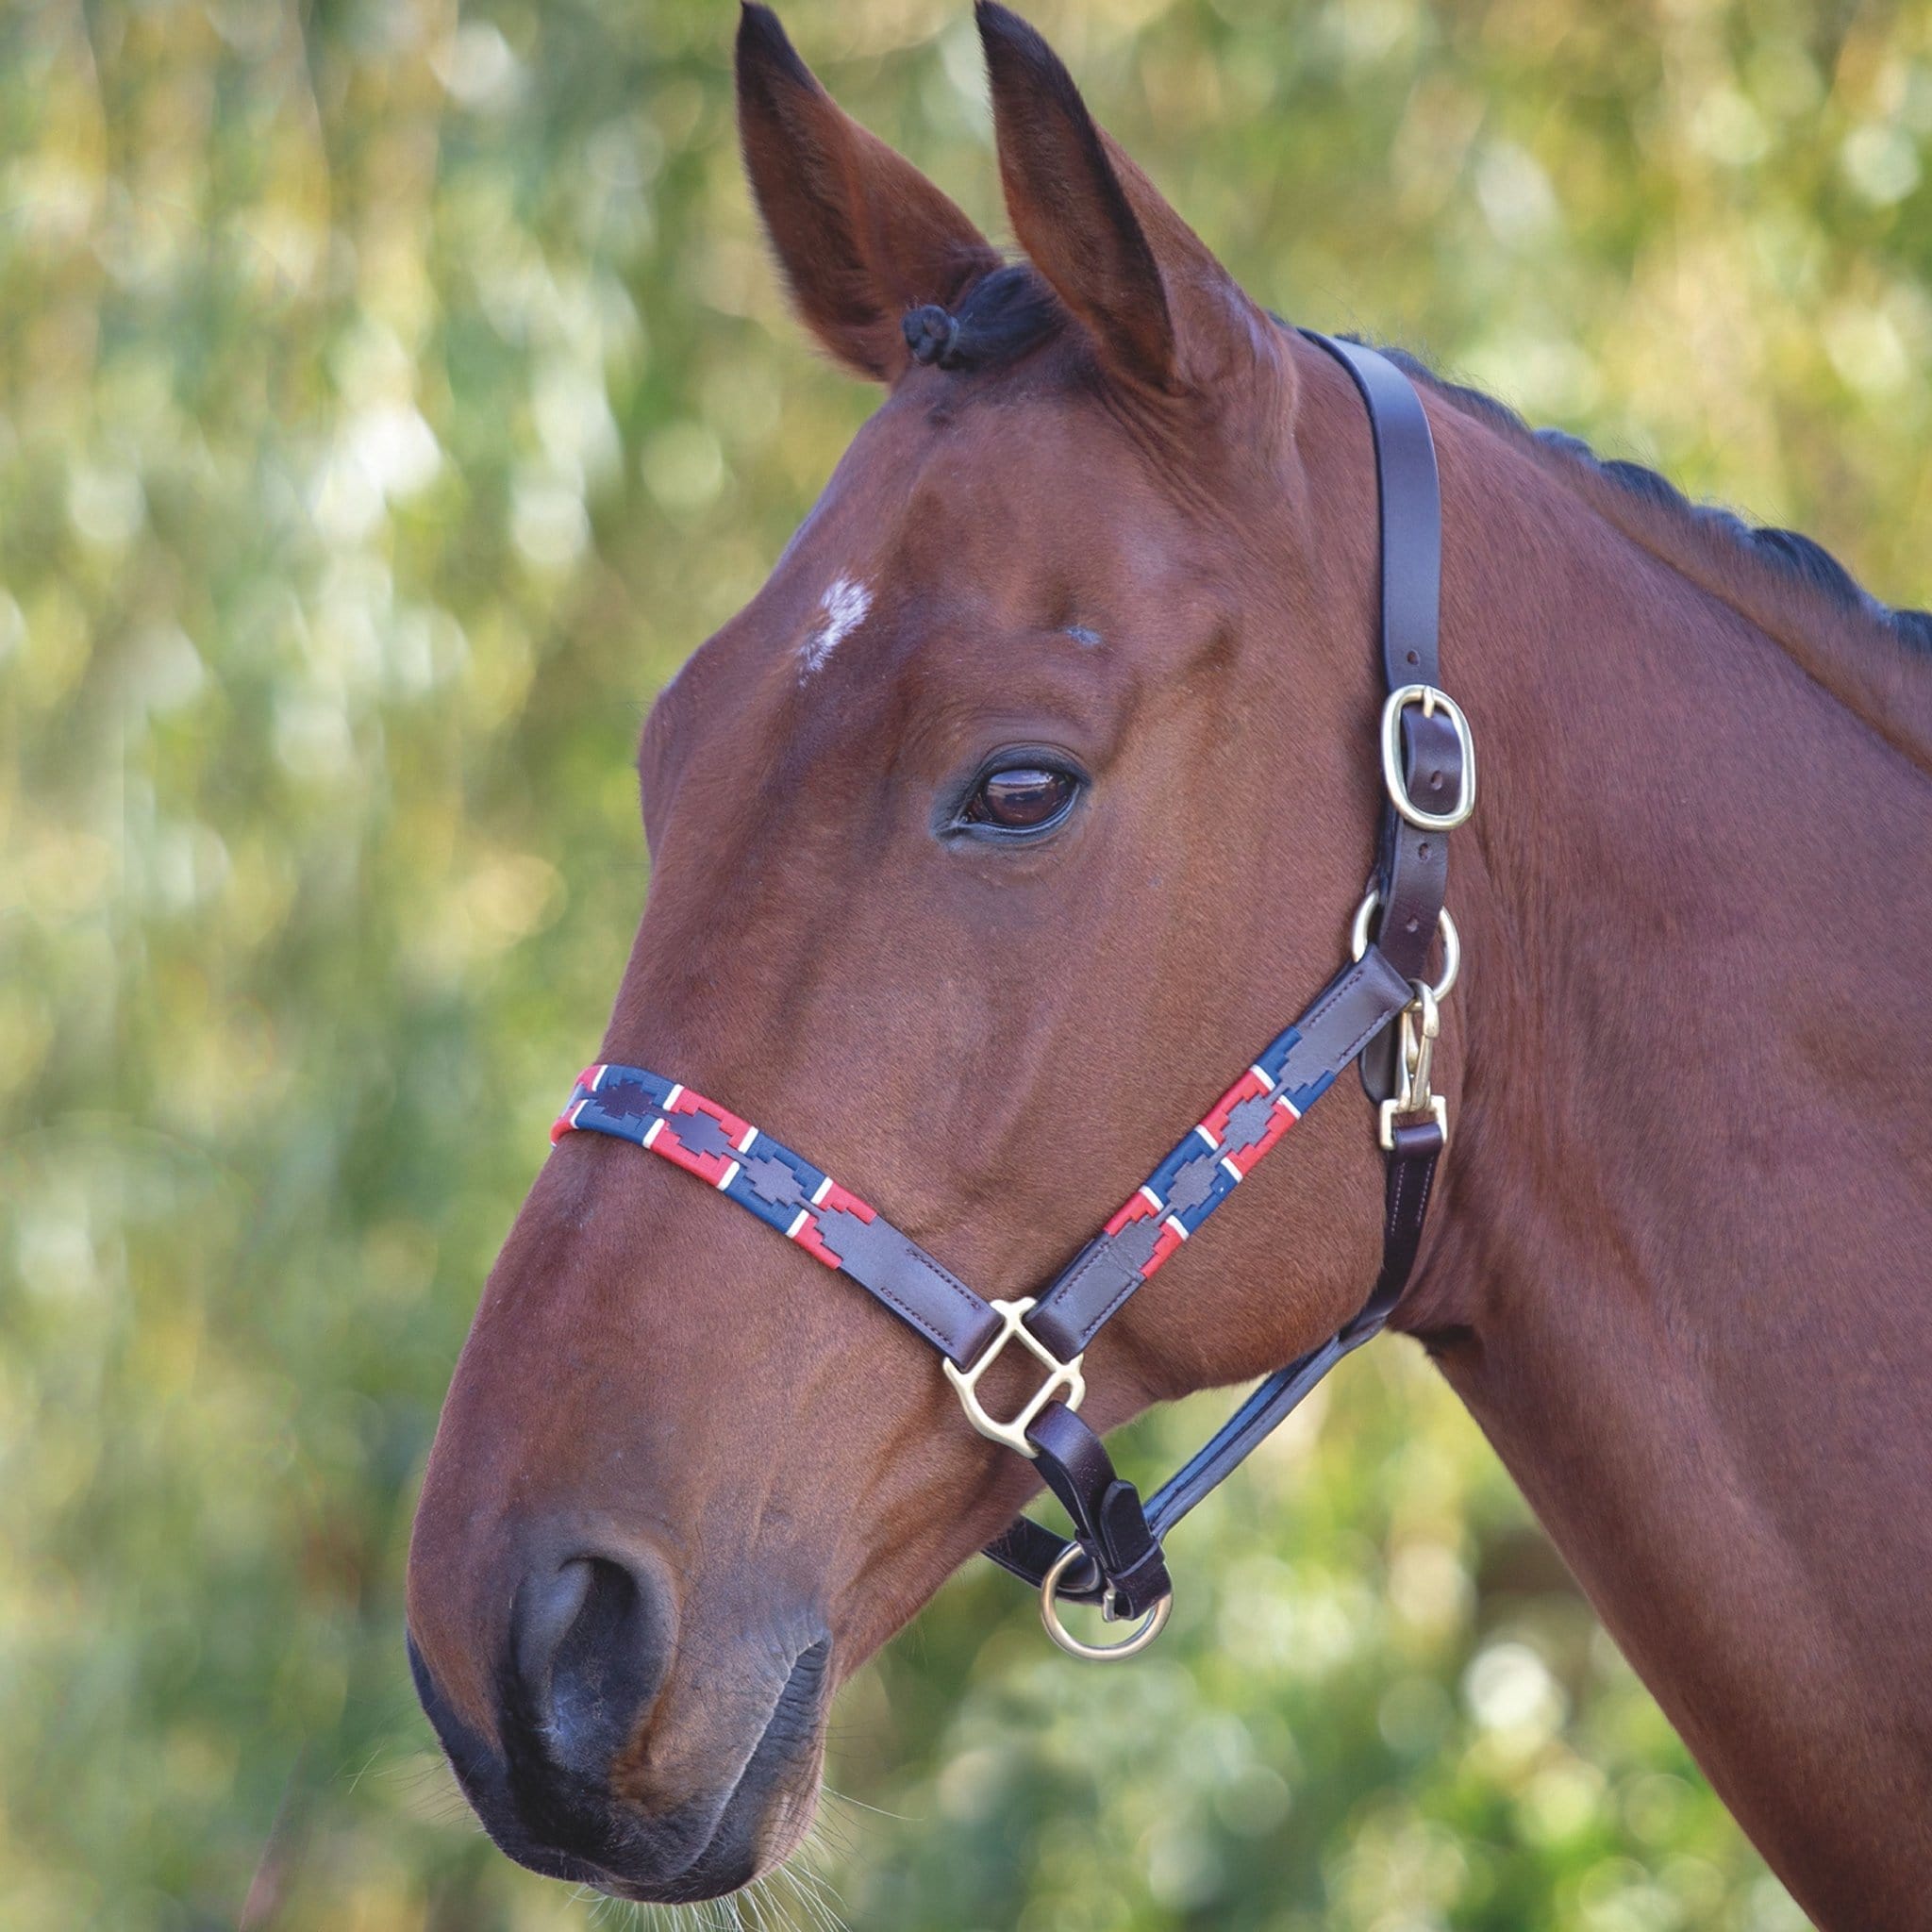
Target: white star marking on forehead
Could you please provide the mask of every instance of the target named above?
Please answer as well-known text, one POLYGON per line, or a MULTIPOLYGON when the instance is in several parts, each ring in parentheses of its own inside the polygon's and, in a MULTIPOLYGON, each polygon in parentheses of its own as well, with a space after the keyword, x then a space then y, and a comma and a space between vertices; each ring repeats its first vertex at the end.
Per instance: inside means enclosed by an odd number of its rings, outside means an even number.
POLYGON ((864 584, 841 575, 827 588, 812 624, 798 647, 799 679, 801 684, 824 665, 835 649, 863 622, 872 606, 872 593, 864 584))

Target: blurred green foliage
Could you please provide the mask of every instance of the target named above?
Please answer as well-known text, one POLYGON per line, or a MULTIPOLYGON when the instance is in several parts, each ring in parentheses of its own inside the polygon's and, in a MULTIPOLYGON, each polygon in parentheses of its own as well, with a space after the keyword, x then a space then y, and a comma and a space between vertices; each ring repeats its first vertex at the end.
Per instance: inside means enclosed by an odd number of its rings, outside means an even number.
MULTIPOLYGON (((815 361, 782 311, 734 158, 724 0, 16 0, 0 14, 0 1924, 138 1931, 234 1924, 295 1928, 526 1928, 581 1923, 587 1907, 505 1862, 474 1832, 412 1706, 399 1637, 408 1515, 441 1396, 491 1253, 541 1156, 559 1081, 596 1040, 645 887, 630 757, 652 690, 757 584, 873 397, 815 361)), ((1524 408, 1835 545, 1882 595, 1924 601, 1932 292, 1932 5, 1770 0, 1054 0, 1041 14, 1103 115, 1261 298, 1301 320, 1403 340, 1524 408)), ((962 1578, 846 1697, 821 1859, 855 1926, 1767 1931, 1801 1924, 1592 1623, 1470 1424, 1405 1343, 1373 1350, 1185 1535, 1188 1589, 1166 1644, 1133 1672, 1084 1673, 1044 1648, 1024 1596, 990 1574, 962 1578)), ((790 21, 803 50, 852 108, 999 230, 976 44, 958 0, 811 0, 790 21)), ((1203 1415, 1148 1423, 1128 1460, 1167 1461, 1203 1415)))

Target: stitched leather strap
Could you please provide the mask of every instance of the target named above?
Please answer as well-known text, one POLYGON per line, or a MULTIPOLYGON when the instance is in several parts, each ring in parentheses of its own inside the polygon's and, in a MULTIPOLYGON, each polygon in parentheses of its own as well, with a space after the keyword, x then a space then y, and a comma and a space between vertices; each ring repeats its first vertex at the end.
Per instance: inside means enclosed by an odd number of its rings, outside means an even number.
MULTIPOLYGON (((1379 630, 1383 675, 1389 692, 1411 684, 1440 686, 1439 628, 1441 518, 1437 465, 1426 414, 1412 384, 1387 358, 1364 346, 1303 330, 1304 336, 1341 362, 1362 397, 1370 418, 1377 476, 1380 527, 1379 630)), ((1385 805, 1374 880, 1383 904, 1376 941, 1406 981, 1424 979, 1447 889, 1447 834, 1420 829, 1385 805)), ((1455 804, 1465 782, 1459 742, 1447 716, 1409 707, 1399 722, 1408 795, 1423 808, 1440 813, 1455 804)), ((1396 1089, 1393 1033, 1374 1043, 1361 1061, 1364 1085, 1373 1097, 1383 1100, 1396 1089)))
POLYGON ((1254 1163, 1302 1116, 1411 998, 1410 987, 1374 946, 1326 986, 1304 1014, 1265 1049, 1250 1071, 1173 1152, 1043 1293, 1025 1322, 1030 1330, 1061 1359, 1071 1359, 1229 1195, 1254 1163))
POLYGON ((1377 473, 1380 545, 1380 638, 1385 686, 1391 691, 1409 683, 1439 683, 1439 591, 1441 562, 1441 502, 1433 441, 1424 409, 1413 385, 1387 357, 1368 346, 1306 330, 1302 336, 1341 362, 1363 398, 1370 425, 1377 473))
POLYGON ((1406 1291, 1417 1255, 1444 1136, 1433 1120, 1397 1127, 1385 1182, 1384 1260, 1374 1288, 1358 1314, 1335 1336, 1258 1385, 1233 1418, 1150 1502, 1148 1513, 1153 1533, 1160 1538, 1238 1466, 1341 1358, 1380 1332, 1406 1291))
POLYGON ((575 1129, 626 1139, 697 1175, 797 1243, 824 1265, 847 1274, 962 1369, 977 1358, 999 1329, 999 1318, 987 1303, 911 1239, 800 1155, 682 1084, 640 1068, 599 1063, 584 1070, 551 1132, 553 1143, 575 1129))
POLYGON ((1036 1465, 1073 1521, 1076 1540, 1090 1557, 1085 1569, 1098 1572, 1088 1583, 1090 1597, 1112 1591, 1111 1607, 1119 1617, 1138 1617, 1172 1591, 1161 1545, 1152 1532, 1136 1488, 1117 1475, 1101 1440, 1075 1412, 1058 1403, 1048 1406, 1028 1433, 1037 1449, 1036 1465))

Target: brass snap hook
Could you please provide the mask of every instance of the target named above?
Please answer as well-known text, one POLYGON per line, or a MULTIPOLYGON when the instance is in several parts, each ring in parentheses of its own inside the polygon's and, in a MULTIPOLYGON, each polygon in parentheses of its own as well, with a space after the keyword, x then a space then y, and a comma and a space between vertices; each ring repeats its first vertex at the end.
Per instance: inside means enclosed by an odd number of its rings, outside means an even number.
POLYGON ((1378 1136, 1384 1151, 1392 1151, 1395 1121, 1425 1114, 1433 1119, 1447 1143, 1448 1128, 1445 1098, 1431 1090, 1433 1054, 1441 1025, 1438 992, 1421 980, 1412 982, 1415 997, 1399 1014, 1399 1085, 1396 1093, 1378 1108, 1378 1136))

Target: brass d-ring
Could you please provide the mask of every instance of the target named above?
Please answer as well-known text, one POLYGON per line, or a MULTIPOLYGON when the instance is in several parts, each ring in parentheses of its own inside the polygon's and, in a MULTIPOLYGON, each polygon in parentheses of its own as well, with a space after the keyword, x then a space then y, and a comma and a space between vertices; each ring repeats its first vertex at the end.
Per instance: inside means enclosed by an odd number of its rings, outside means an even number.
MULTIPOLYGON (((1460 970, 1461 951, 1458 931, 1445 906, 1439 911, 1439 926, 1443 951, 1443 975, 1430 990, 1438 1002, 1444 1001, 1457 981, 1460 970)), ((1366 952, 1371 940, 1374 918, 1382 904, 1379 889, 1372 887, 1357 908, 1352 925, 1351 951, 1353 958, 1359 960, 1366 952)))
MULTIPOLYGON (((1056 1600, 1058 1582, 1070 1565, 1087 1555, 1078 1542, 1070 1542, 1047 1571, 1041 1585, 1041 1611, 1043 1626, 1054 1642, 1070 1655, 1088 1660, 1109 1661, 1125 1659, 1144 1650, 1162 1630, 1174 1607, 1172 1594, 1160 1599, 1133 1632, 1117 1643, 1092 1646, 1073 1635, 1060 1621, 1056 1600)), ((1108 1614, 1111 1615, 1110 1601, 1113 1593, 1110 1588, 1106 1593, 1108 1614)))

